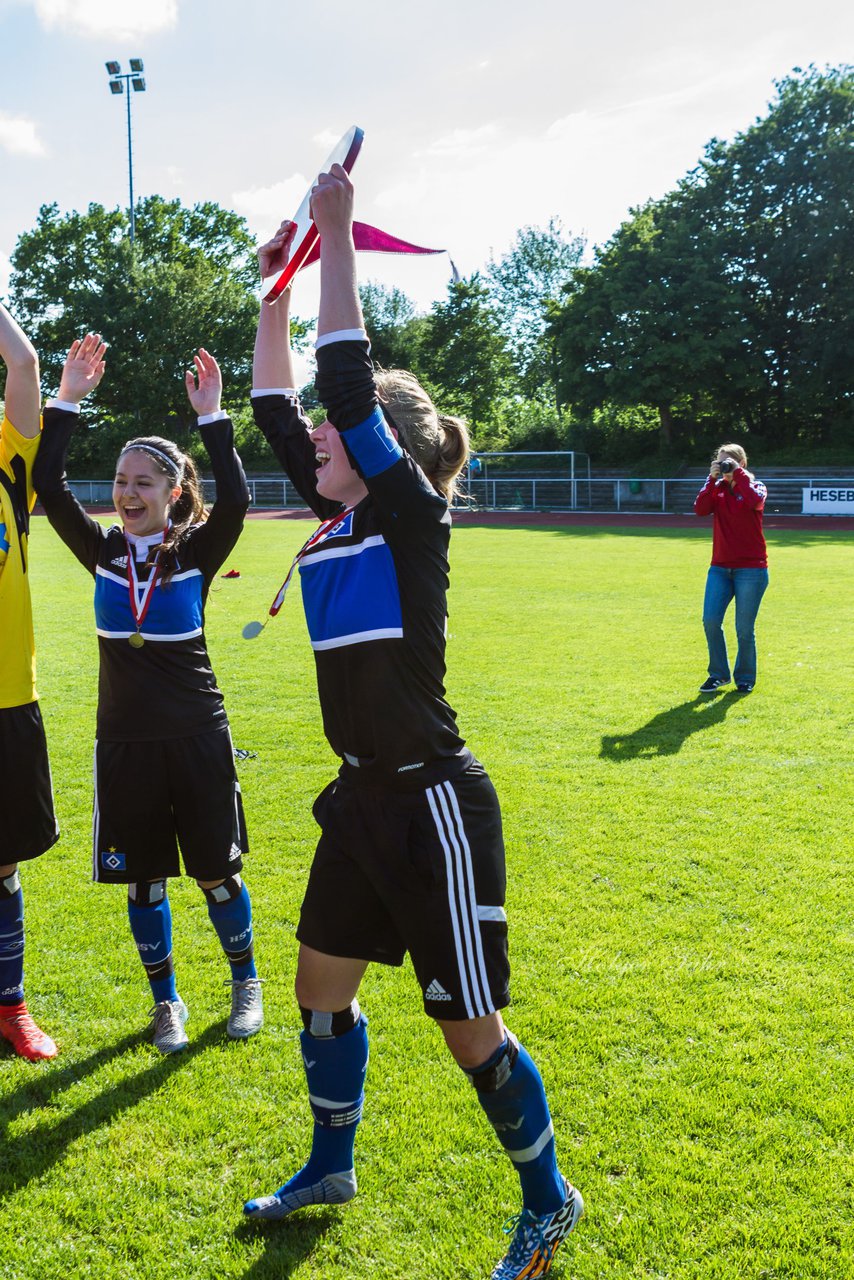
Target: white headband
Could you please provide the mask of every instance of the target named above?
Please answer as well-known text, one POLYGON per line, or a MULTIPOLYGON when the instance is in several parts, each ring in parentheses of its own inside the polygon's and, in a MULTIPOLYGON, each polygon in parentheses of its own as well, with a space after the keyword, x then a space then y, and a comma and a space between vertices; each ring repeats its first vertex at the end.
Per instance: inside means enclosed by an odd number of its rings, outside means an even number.
POLYGON ((143 451, 166 463, 170 471, 174 473, 176 481, 180 482, 183 478, 183 467, 167 454, 154 446, 146 443, 138 443, 134 442, 126 447, 122 452, 120 457, 124 456, 127 452, 138 450, 143 451))

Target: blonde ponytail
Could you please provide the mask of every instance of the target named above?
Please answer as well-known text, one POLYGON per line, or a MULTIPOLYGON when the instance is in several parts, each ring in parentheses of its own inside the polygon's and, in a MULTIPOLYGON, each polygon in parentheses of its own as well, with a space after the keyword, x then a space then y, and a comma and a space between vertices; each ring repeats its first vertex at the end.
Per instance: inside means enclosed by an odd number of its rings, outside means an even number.
POLYGON ((451 504, 458 491, 457 481, 469 457, 470 445, 466 424, 463 419, 438 413, 430 398, 413 374, 403 370, 378 370, 374 376, 381 405, 388 408, 390 418, 399 434, 401 443, 422 469, 432 485, 451 504))

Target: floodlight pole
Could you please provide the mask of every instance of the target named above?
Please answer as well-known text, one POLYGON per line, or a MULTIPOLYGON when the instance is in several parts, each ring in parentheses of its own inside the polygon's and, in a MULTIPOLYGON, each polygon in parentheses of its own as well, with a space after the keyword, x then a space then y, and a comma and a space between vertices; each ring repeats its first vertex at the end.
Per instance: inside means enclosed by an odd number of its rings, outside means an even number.
POLYGON ((131 108, 131 93, 145 91, 145 81, 142 75, 144 65, 140 59, 130 59, 131 73, 121 73, 119 63, 114 61, 105 63, 110 77, 110 89, 113 94, 124 92, 127 100, 126 109, 127 117, 129 189, 130 242, 133 247, 135 239, 135 215, 133 181, 132 123, 131 108))
MULTIPOLYGON (((127 118, 128 152, 130 216, 130 240, 132 247, 135 240, 135 220, 133 178, 132 145, 131 106, 131 94, 130 83, 126 87, 127 118)), ((123 80, 130 81, 130 76, 123 76, 123 80)))

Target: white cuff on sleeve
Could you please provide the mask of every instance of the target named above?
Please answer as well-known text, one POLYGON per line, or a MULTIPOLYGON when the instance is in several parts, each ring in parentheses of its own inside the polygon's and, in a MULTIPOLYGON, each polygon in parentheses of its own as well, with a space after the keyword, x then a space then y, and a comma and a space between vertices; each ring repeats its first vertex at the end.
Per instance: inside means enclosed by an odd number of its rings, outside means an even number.
POLYGON ((79 403, 64 401, 54 398, 49 398, 45 404, 45 408, 55 408, 70 412, 78 413, 80 409, 79 403))
POLYGON ((229 416, 225 410, 220 410, 207 414, 199 416, 197 420, 199 426, 205 425, 228 418, 229 416))
POLYGON ((269 395, 282 395, 294 400, 297 396, 297 392, 295 388, 283 388, 277 387, 275 388, 253 388, 251 391, 251 398, 257 398, 269 395))
POLYGON ((319 336, 315 344, 316 351, 322 347, 338 341, 368 341, 368 337, 365 329, 349 329, 345 330, 329 332, 319 336))

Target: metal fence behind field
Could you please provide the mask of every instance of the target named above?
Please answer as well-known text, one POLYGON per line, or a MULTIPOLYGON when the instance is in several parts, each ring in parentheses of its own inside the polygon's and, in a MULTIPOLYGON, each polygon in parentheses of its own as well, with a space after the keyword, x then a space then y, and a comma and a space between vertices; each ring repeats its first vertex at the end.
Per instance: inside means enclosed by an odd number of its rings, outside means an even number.
MULTIPOLYGON (((486 476, 469 476, 466 488, 474 507, 491 510, 657 514, 682 514, 691 512, 696 495, 704 482, 702 478, 650 479, 531 474, 515 470, 511 472, 491 466, 486 476)), ((802 511, 802 490, 806 487, 854 485, 854 480, 827 479, 819 475, 769 479, 766 514, 800 515, 802 511)), ((305 508, 306 504, 289 481, 280 475, 250 477, 249 482, 253 505, 259 508, 305 508)), ((70 487, 84 505, 112 505, 112 482, 104 480, 71 481, 70 487)), ((210 501, 214 496, 213 481, 204 480, 205 496, 210 501)))

